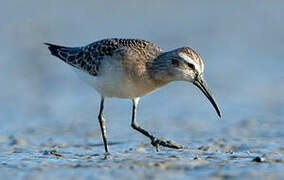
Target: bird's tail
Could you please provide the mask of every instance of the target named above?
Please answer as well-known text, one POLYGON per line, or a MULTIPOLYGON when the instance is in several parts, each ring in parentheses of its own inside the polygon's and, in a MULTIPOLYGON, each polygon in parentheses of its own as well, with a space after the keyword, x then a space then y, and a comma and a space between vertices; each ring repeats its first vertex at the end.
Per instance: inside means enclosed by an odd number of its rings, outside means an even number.
POLYGON ((81 58, 83 53, 81 48, 73 47, 67 47, 56 45, 49 43, 45 43, 43 44, 47 45, 49 50, 50 50, 51 54, 57 57, 67 63, 75 67, 77 67, 77 59, 80 58, 81 58))

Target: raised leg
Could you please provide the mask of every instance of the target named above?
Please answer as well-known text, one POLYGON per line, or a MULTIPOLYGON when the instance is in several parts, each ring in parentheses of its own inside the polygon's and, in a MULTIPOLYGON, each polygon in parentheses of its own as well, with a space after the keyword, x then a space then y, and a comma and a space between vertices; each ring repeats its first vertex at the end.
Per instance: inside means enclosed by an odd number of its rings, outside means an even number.
POLYGON ((104 112, 104 98, 102 95, 101 99, 100 108, 99 116, 98 117, 101 129, 102 136, 104 144, 106 154, 107 153, 109 153, 108 144, 107 145, 106 129, 106 124, 105 126, 106 119, 105 121, 103 110, 104 112))
POLYGON ((139 98, 136 98, 132 100, 133 102, 132 119, 131 127, 136 130, 143 134, 144 135, 150 138, 151 142, 151 144, 155 147, 157 152, 160 151, 160 145, 163 146, 170 148, 178 149, 182 149, 183 147, 183 146, 173 143, 175 142, 169 141, 164 141, 157 138, 147 131, 139 126, 136 121, 136 112, 139 100, 139 98))

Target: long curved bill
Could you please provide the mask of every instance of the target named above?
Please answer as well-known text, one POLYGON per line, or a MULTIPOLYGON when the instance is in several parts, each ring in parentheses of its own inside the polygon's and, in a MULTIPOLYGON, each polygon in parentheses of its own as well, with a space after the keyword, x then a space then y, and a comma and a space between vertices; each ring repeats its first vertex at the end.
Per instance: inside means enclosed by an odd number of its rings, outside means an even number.
POLYGON ((219 109, 218 105, 215 100, 212 94, 209 89, 207 84, 205 80, 199 76, 198 76, 193 83, 193 84, 197 86, 209 100, 214 107, 219 117, 221 118, 221 113, 219 109))

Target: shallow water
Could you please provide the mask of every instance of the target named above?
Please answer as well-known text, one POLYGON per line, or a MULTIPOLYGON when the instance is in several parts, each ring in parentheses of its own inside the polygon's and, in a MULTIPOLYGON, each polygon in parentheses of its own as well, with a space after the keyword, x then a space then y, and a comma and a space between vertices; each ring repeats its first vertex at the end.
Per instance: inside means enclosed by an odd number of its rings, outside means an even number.
POLYGON ((7 179, 163 179, 283 179, 284 173, 283 161, 284 157, 284 99, 283 68, 284 46, 283 3, 263 1, 238 1, 228 3, 224 0, 215 2, 207 1, 198 2, 184 1, 174 2, 156 1, 152 2, 122 1, 119 4, 115 1, 99 2, 87 1, 40 1, 31 0, 25 1, 7 1, 0 8, 0 21, 2 25, 0 36, 0 79, 1 85, 0 92, 0 174, 7 179), (172 140, 187 147, 183 150, 171 150, 164 147, 158 154, 150 144, 149 140, 130 128, 131 104, 130 100, 107 99, 105 104, 108 138, 110 142, 111 158, 104 160, 102 143, 98 123, 96 118, 99 110, 99 94, 78 79, 71 68, 49 55, 47 48, 41 43, 50 42, 72 46, 83 45, 107 37, 125 37, 145 39, 156 43, 166 50, 184 46, 193 47, 203 58, 205 65, 205 77, 222 110, 223 115, 220 121, 213 109, 202 93, 190 84, 179 82, 173 83, 148 96, 142 98, 138 108, 138 123, 159 137, 172 140))

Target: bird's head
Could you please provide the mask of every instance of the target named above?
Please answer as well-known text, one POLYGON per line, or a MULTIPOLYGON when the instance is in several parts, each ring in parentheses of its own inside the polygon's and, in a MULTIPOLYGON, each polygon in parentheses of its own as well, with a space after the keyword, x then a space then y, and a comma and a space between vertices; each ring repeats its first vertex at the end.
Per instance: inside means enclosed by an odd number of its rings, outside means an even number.
POLYGON ((221 114, 217 104, 213 96, 208 87, 206 82, 203 77, 204 65, 201 58, 195 51, 188 47, 182 47, 162 54, 155 59, 151 65, 150 70, 152 77, 158 80, 166 82, 179 81, 185 81, 190 82, 197 86, 210 101, 214 107, 219 117, 221 117, 221 114))

